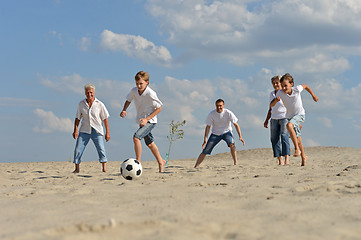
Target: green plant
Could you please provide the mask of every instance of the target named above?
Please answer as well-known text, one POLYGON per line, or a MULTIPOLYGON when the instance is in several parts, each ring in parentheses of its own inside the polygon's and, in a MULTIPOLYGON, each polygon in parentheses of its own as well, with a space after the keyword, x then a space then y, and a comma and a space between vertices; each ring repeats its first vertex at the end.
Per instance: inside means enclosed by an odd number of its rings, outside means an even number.
POLYGON ((184 131, 181 129, 179 129, 180 127, 185 125, 186 124, 186 120, 184 120, 180 122, 179 121, 175 122, 173 119, 170 123, 170 127, 169 136, 167 136, 167 138, 169 141, 170 142, 169 145, 168 153, 166 154, 166 158, 168 161, 170 153, 172 144, 175 141, 179 139, 182 139, 184 135, 184 131))

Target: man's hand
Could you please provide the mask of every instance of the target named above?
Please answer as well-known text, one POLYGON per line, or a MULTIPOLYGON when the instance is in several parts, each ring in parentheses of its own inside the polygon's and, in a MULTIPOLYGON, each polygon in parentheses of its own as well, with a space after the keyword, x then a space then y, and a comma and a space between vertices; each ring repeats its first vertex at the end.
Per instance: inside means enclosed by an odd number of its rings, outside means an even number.
POLYGON ((78 131, 74 131, 72 135, 74 139, 77 139, 78 137, 78 131))
POLYGON ((127 112, 126 111, 122 111, 120 114, 120 118, 121 117, 123 118, 127 116, 127 112))
POLYGON ((267 119, 264 123, 264 128, 268 128, 268 121, 267 119))
POLYGON ((106 131, 105 138, 105 139, 107 143, 110 139, 110 134, 107 132, 106 131))

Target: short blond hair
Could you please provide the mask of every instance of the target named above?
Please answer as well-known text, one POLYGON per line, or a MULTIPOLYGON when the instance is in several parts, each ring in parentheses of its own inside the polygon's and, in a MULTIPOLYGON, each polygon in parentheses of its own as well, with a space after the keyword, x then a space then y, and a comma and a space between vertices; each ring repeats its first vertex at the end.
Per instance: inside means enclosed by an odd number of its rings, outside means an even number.
POLYGON ((284 74, 286 75, 283 75, 280 81, 281 81, 281 84, 283 81, 287 81, 291 84, 294 84, 294 80, 292 76, 288 73, 284 74))
POLYGON ((139 71, 135 76, 135 79, 136 81, 140 79, 144 80, 145 82, 149 82, 149 74, 147 72, 143 71, 139 71))
POLYGON ((95 86, 91 83, 87 84, 84 86, 84 89, 85 91, 89 89, 93 89, 95 92, 95 86))

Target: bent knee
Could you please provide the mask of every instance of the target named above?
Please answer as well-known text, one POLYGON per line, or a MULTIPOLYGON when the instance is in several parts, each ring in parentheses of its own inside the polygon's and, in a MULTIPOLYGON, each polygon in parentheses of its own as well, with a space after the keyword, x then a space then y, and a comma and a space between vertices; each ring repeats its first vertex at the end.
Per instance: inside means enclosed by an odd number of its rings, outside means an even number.
POLYGON ((234 148, 235 146, 235 144, 234 143, 230 143, 229 146, 230 148, 234 148))

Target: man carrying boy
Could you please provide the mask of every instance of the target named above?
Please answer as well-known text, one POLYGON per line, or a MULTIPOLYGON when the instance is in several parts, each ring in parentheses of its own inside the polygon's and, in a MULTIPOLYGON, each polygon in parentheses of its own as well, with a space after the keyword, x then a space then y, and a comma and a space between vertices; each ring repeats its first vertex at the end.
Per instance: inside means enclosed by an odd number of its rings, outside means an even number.
POLYGON ((213 149, 221 140, 225 141, 230 149, 231 154, 234 162, 234 166, 238 164, 236 148, 234 143, 234 139, 232 133, 232 128, 231 124, 233 123, 239 136, 239 140, 245 145, 245 142, 242 137, 240 128, 237 123, 238 119, 237 118, 232 111, 224 108, 224 102, 222 99, 218 99, 215 104, 216 105, 216 109, 210 112, 207 118, 205 123, 207 124, 205 131, 204 141, 202 145, 203 150, 201 154, 200 154, 194 167, 198 168, 203 161, 206 155, 210 155, 213 149), (212 126, 212 132, 207 142, 208 135, 210 130, 212 126))

